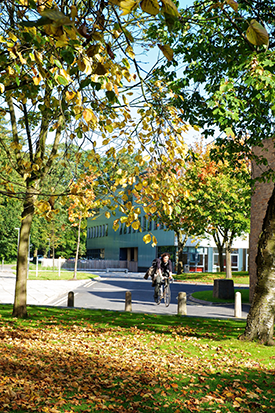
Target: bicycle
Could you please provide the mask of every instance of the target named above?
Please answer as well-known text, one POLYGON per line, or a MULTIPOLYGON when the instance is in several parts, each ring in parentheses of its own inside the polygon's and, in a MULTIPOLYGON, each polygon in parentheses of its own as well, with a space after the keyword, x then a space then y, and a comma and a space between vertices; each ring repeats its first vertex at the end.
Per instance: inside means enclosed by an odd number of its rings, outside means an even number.
POLYGON ((164 276, 164 277, 159 286, 159 288, 157 296, 154 296, 155 300, 155 301, 158 305, 161 303, 162 297, 164 300, 165 306, 168 307, 170 303, 171 299, 171 295, 170 282, 169 276, 164 276))

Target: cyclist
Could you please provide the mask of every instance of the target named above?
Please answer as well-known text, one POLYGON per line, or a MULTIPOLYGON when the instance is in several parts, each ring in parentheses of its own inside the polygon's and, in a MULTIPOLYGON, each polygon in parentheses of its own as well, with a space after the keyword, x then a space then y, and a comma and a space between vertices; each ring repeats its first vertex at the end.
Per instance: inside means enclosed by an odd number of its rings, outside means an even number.
POLYGON ((167 278, 172 279, 172 263, 170 259, 170 254, 168 253, 163 253, 160 258, 157 259, 156 267, 156 271, 154 279, 155 283, 153 284, 155 285, 154 298, 157 299, 160 286, 162 282, 164 277, 169 277, 167 278))

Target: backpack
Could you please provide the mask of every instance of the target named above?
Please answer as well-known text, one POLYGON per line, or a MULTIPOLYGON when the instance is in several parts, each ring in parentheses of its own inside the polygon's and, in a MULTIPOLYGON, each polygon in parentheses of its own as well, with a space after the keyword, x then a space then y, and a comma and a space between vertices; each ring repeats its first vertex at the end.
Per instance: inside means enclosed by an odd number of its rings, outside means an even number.
POLYGON ((144 276, 144 279, 148 279, 150 276, 152 279, 156 271, 157 265, 157 258, 152 261, 152 265, 149 268, 144 276))

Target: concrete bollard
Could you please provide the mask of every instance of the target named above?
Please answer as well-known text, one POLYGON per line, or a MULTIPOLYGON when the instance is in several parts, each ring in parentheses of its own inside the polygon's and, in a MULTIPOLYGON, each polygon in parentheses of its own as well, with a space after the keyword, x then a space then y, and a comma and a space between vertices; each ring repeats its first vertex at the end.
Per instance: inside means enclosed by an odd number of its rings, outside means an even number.
POLYGON ((240 292, 236 292, 235 297, 235 304, 234 317, 239 318, 243 317, 242 316, 242 309, 241 294, 240 292))
POLYGON ((125 298, 125 311, 127 311, 131 312, 132 310, 132 306, 131 293, 130 291, 126 291, 125 298))
POLYGON ((70 307, 74 307, 74 291, 73 293, 72 291, 68 293, 68 302, 67 306, 70 307))
POLYGON ((178 315, 187 315, 187 308, 186 301, 187 303, 186 293, 184 292, 179 292, 178 295, 178 315))

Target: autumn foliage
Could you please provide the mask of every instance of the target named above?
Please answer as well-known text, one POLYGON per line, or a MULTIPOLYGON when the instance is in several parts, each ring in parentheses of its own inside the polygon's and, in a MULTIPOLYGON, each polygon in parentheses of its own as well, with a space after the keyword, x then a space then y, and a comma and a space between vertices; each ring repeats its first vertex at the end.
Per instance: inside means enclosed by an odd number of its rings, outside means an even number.
MULTIPOLYGON (((29 308, 30 320, 22 322, 4 318, 0 319, 0 346, 1 350, 0 367, 1 380, 0 387, 0 409, 4 412, 41 412, 45 413, 100 412, 191 412, 220 411, 264 412, 273 411, 275 404, 273 383, 274 359, 270 348, 265 354, 262 347, 251 345, 249 349, 238 347, 236 337, 244 323, 201 319, 194 319, 138 314, 123 314, 105 311, 64 310, 29 308)), ((4 307, 1 311, 3 315, 8 309, 4 307)))

